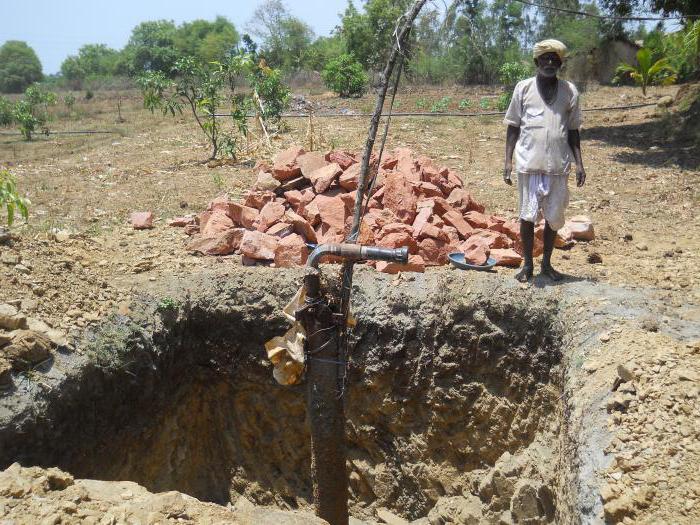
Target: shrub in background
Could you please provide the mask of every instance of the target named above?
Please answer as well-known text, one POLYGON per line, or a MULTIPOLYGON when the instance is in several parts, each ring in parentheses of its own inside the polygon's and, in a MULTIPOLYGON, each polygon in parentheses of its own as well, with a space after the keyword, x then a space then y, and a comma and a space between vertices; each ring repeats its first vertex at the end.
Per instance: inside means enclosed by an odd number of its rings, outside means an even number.
POLYGON ((368 77, 361 65, 352 55, 347 54, 343 54, 334 59, 328 61, 321 74, 323 80, 326 86, 341 97, 359 97, 366 91, 368 83, 368 77))

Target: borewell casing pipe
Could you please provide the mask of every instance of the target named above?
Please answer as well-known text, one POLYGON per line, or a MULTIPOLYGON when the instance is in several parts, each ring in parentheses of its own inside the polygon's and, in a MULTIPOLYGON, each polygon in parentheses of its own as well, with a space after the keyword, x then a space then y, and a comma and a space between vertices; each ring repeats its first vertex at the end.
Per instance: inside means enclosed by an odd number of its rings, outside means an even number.
POLYGON ((345 356, 341 355, 338 343, 338 327, 332 310, 320 295, 320 272, 317 266, 324 254, 354 260, 380 260, 406 263, 408 259, 408 248, 393 249, 352 244, 329 244, 316 247, 308 258, 305 277, 306 303, 296 314, 303 325, 307 335, 307 366, 306 370, 307 384, 307 408, 311 438, 311 474, 316 514, 333 525, 347 525, 349 520, 348 509, 348 479, 346 469, 345 426, 343 384, 345 373, 345 356))

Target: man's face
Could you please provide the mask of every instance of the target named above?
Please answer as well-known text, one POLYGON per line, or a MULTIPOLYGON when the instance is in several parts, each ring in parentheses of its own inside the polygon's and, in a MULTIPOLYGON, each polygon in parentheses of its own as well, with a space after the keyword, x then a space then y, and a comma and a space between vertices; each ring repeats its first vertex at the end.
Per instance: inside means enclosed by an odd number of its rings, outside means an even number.
POLYGON ((562 64, 562 62, 557 53, 550 52, 542 55, 535 59, 538 74, 542 76, 551 78, 556 76, 562 64))

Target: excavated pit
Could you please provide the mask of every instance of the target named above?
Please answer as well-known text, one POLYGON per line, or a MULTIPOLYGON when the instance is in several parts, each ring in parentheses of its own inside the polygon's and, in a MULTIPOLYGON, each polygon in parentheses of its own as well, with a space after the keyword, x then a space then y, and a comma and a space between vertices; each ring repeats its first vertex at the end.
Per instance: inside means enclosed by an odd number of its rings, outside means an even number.
MULTIPOLYGON (((494 278, 454 282, 454 273, 420 275, 401 282, 366 271, 357 271, 352 304, 357 317, 346 397, 347 432, 352 514, 360 518, 371 518, 378 507, 385 507, 411 521, 429 515, 433 524, 468 516, 495 523, 502 519, 532 523, 564 521, 562 456, 561 337, 556 320, 556 303, 529 292, 517 294, 494 278)), ((154 292, 144 302, 144 311, 133 319, 117 318, 106 324, 83 347, 83 354, 58 358, 56 383, 16 402, 13 413, 0 422, 0 467, 17 460, 24 465, 57 466, 81 478, 136 481, 153 491, 177 490, 205 500, 224 504, 242 495, 255 503, 286 508, 307 508, 311 500, 309 436, 305 414, 305 386, 283 387, 275 383, 262 344, 288 327, 280 311, 300 284, 300 274, 255 270, 216 281, 204 277, 154 292)))

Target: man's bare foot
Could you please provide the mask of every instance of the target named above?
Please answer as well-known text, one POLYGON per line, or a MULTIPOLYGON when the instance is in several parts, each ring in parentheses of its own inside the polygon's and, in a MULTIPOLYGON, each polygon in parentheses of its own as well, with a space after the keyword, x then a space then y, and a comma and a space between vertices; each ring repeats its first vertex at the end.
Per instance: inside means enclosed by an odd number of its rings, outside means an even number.
POLYGON ((518 281, 524 283, 529 281, 533 276, 533 266, 523 266, 520 272, 517 273, 515 277, 518 281))
POLYGON ((556 271, 551 265, 541 265, 541 274, 547 276, 553 281, 558 281, 562 280, 563 276, 560 272, 556 271))

